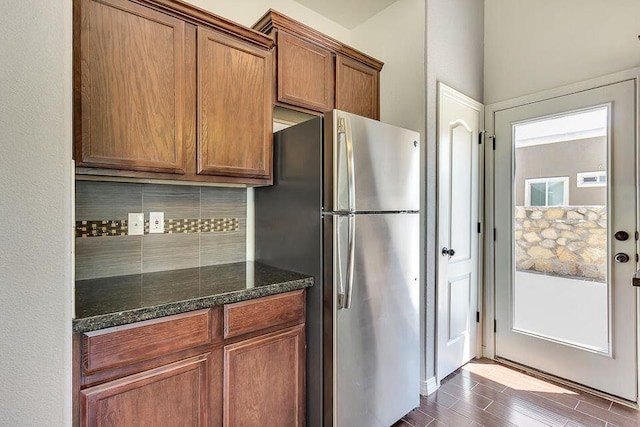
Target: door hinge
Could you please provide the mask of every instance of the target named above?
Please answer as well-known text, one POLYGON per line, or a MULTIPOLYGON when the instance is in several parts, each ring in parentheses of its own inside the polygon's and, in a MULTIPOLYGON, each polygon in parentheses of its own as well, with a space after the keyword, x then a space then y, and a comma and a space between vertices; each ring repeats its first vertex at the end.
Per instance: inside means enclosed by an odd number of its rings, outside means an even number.
POLYGON ((635 233, 635 240, 638 241, 640 236, 639 237, 639 233, 637 230, 635 233))
POLYGON ((636 253, 636 262, 637 264, 640 260, 640 258, 639 254, 636 253))
POLYGON ((479 221, 477 224, 477 231, 479 235, 481 232, 481 224, 479 221))
POLYGON ((494 318, 494 333, 497 333, 497 322, 494 318))
POLYGON ((497 231, 495 227, 493 230, 493 241, 496 242, 497 238, 497 231))
POLYGON ((480 314, 478 310, 476 313, 476 322, 479 323, 480 323, 480 314))

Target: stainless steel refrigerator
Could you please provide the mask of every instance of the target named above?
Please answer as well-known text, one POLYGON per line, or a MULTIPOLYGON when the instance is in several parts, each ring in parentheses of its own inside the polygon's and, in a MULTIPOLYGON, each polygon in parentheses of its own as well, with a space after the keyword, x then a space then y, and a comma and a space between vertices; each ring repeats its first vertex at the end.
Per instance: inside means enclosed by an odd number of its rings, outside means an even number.
POLYGON ((418 133, 333 109, 324 116, 299 124, 274 134, 274 186, 255 189, 256 261, 312 275, 316 280, 307 297, 307 426, 359 427, 389 426, 419 405, 419 235, 420 153, 418 133))

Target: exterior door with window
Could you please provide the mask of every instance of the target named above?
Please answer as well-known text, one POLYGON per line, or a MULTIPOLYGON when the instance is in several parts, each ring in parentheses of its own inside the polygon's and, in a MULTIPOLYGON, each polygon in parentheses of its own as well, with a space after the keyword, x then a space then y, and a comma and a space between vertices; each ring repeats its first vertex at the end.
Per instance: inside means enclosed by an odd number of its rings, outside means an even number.
POLYGON ((635 80, 629 80, 578 93, 498 111, 494 115, 496 136, 495 167, 495 276, 496 356, 633 402, 637 402, 637 295, 631 279, 637 268, 635 232, 637 228, 637 214, 635 80))

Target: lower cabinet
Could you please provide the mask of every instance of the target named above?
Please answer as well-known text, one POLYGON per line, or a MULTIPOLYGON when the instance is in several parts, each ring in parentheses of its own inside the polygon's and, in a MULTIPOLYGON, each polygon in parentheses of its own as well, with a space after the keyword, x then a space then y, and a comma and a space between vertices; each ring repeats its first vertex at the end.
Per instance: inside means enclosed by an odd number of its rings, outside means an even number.
POLYGON ((304 426, 304 389, 305 351, 304 324, 292 328, 225 346, 224 351, 224 426, 304 426))
POLYGON ((81 425, 92 426, 135 426, 139 425, 175 427, 186 426, 207 426, 209 401, 208 396, 208 355, 203 355, 170 364, 91 387, 80 391, 81 425))
POLYGON ((76 335, 74 341, 74 425, 79 426, 268 426, 303 426, 305 422, 305 332, 304 289, 238 303, 76 335), (232 338, 224 338, 223 330, 236 331, 232 338))

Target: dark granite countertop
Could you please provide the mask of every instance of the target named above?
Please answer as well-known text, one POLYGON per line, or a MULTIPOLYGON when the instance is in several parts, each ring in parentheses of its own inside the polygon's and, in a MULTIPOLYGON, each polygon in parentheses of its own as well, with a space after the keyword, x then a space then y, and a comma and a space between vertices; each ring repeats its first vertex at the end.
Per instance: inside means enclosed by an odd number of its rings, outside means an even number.
POLYGON ((313 278, 303 274, 282 270, 252 261, 231 264, 93 279, 75 281, 75 297, 76 317, 73 321, 73 333, 79 333, 151 319, 285 292, 313 286, 313 278))

